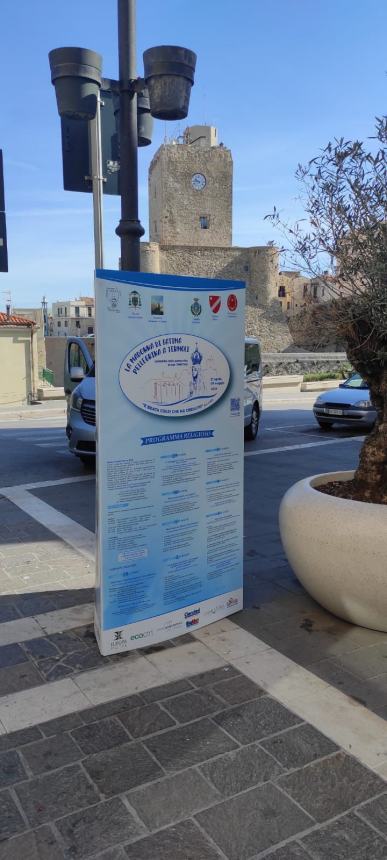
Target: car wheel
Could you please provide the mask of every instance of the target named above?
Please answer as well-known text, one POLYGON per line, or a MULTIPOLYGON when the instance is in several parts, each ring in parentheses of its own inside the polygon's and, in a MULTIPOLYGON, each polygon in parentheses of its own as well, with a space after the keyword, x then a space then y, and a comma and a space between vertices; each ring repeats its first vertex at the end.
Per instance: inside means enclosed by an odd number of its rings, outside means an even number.
POLYGON ((252 409, 251 416, 250 424, 245 428, 245 438, 252 441, 256 438, 258 431, 260 414, 259 416, 259 406, 255 403, 252 409))
POLYGON ((91 469, 95 468, 95 457, 87 455, 79 455, 79 458, 85 467, 91 469))
POLYGON ((321 429, 325 431, 329 431, 332 427, 333 426, 333 422, 332 421, 328 421, 316 419, 321 429))

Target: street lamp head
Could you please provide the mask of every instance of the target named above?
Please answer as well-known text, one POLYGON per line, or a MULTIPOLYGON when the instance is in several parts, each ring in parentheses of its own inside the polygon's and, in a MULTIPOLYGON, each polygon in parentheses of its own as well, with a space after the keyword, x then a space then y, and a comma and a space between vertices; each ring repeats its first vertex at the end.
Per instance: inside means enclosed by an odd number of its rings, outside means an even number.
POLYGON ((98 95, 101 85, 102 58, 100 54, 88 49, 73 47, 65 47, 55 49, 49 52, 49 58, 52 82, 55 87, 59 116, 75 119, 91 120, 95 117, 98 95))
POLYGON ((196 61, 196 54, 188 49, 176 46, 158 46, 146 50, 143 55, 144 65, 144 76, 149 91, 150 109, 153 117, 166 120, 178 120, 187 117, 191 88, 194 82, 194 76, 196 61))
MULTIPOLYGON (((150 112, 149 96, 147 88, 145 86, 137 92, 137 143, 138 147, 148 146, 152 143, 153 123, 153 118, 150 112)), ((113 90, 112 95, 117 128, 118 134, 120 126, 120 96, 118 90, 113 90)), ((106 97, 103 87, 102 92, 102 96, 104 100, 106 97)))
POLYGON ((137 94, 137 116, 138 138, 138 146, 140 147, 149 145, 152 141, 153 123, 153 118, 150 111, 150 107, 149 94, 147 88, 145 88, 137 94))

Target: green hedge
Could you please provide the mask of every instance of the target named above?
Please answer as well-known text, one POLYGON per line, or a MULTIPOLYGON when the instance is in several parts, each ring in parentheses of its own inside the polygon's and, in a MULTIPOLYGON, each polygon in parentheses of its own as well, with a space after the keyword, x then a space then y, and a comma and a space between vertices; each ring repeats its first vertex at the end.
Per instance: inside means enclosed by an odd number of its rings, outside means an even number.
POLYGON ((329 380, 345 379, 351 374, 351 369, 348 365, 340 369, 342 370, 332 371, 325 371, 313 372, 305 373, 303 377, 303 382, 309 382, 329 380))

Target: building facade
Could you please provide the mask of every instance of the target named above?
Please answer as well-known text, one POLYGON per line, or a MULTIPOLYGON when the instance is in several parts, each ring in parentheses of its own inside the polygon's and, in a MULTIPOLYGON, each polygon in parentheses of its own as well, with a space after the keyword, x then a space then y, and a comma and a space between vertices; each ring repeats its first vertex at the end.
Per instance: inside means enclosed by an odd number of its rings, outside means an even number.
POLYGON ((95 303, 93 297, 81 297, 77 299, 58 301, 52 304, 52 313, 49 319, 49 336, 78 336, 82 337, 94 334, 95 328, 95 303))
POLYGON ((237 247, 232 245, 232 197, 233 167, 231 151, 218 141, 216 128, 208 126, 192 126, 186 130, 182 139, 163 144, 155 154, 149 169, 149 242, 141 243, 141 267, 143 271, 201 277, 243 280, 246 284, 246 334, 259 337, 265 351, 281 351, 291 346, 292 340, 278 296, 279 280, 279 250, 272 246, 237 247))
POLYGON ((329 281, 334 280, 329 276, 324 274, 324 279, 316 277, 310 279, 303 276, 300 271, 291 270, 293 271, 280 271, 278 279, 278 296, 283 312, 288 318, 298 314, 307 304, 328 301, 331 297, 331 293, 329 289, 329 281))
POLYGON ((25 405, 36 399, 39 382, 36 325, 33 320, 14 314, 0 312, 0 405, 25 405))

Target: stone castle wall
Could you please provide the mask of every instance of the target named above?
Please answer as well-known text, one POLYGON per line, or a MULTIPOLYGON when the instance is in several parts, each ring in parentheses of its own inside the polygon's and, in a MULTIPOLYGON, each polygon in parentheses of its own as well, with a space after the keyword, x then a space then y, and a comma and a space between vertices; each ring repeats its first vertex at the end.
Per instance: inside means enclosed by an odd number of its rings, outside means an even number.
POLYGON ((278 299, 278 250, 269 246, 245 248, 241 247, 222 247, 200 248, 194 246, 162 245, 154 243, 141 243, 141 271, 187 276, 238 280, 246 282, 246 315, 245 330, 247 335, 259 337, 264 350, 281 352, 291 346, 292 340, 286 319, 283 314, 278 299))

